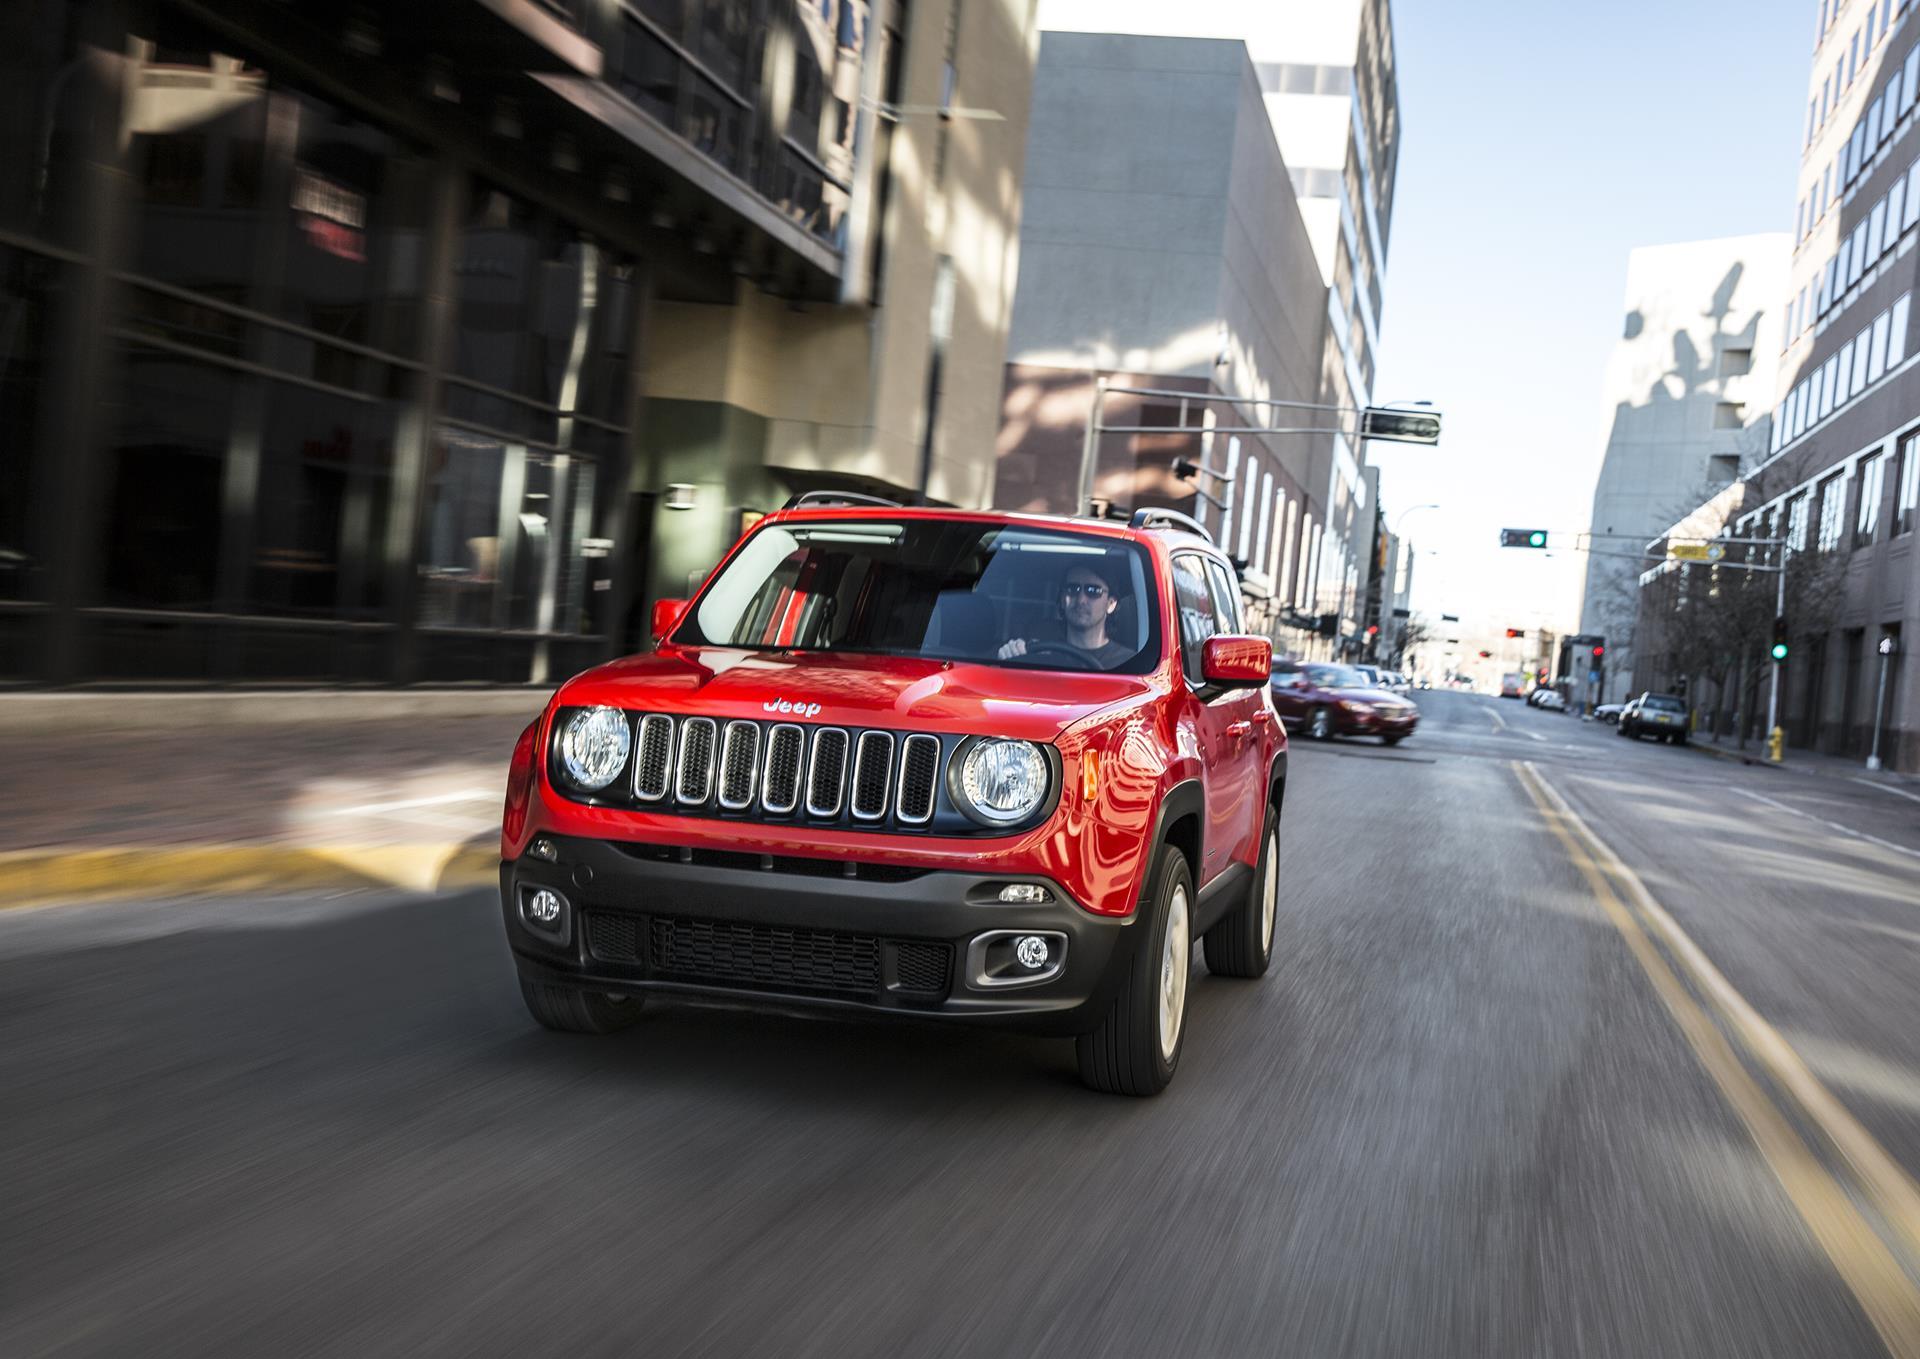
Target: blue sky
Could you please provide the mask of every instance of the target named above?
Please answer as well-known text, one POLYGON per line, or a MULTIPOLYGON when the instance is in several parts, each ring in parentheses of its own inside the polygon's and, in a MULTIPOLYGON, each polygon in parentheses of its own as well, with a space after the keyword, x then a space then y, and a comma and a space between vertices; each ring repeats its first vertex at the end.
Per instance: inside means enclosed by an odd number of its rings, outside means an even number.
POLYGON ((1499 527, 1585 528, 1606 429, 1601 388, 1610 348, 1620 332, 1627 254, 1638 245, 1790 229, 1816 17, 1816 0, 1612 0, 1602 4, 1543 4, 1501 0, 1392 0, 1404 136, 1387 274, 1377 399, 1433 399, 1447 417, 1440 449, 1373 444, 1389 520, 1425 501, 1444 506, 1408 516, 1403 532, 1439 555, 1417 559, 1414 608, 1507 626, 1572 625, 1584 558, 1497 548, 1499 527))

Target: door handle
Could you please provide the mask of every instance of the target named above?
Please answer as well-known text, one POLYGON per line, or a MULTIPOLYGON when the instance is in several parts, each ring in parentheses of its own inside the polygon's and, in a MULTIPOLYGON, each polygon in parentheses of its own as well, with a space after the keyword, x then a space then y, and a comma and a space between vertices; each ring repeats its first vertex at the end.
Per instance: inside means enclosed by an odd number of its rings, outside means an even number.
POLYGON ((1237 738, 1243 738, 1251 733, 1253 725, 1252 720, 1241 720, 1230 724, 1226 729, 1228 734, 1237 738))

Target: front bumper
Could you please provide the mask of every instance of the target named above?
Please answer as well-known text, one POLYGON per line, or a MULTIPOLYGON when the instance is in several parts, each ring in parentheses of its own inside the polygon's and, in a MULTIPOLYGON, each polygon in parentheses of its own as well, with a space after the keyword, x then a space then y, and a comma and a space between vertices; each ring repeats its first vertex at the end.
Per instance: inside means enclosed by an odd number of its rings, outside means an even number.
POLYGON ((904 870, 883 866, 547 835, 556 852, 552 862, 528 855, 501 865, 502 909, 508 940, 524 977, 618 993, 667 993, 691 998, 891 1014, 981 1023, 1048 1033, 1084 1033, 1103 1019, 1135 943, 1134 919, 1095 916, 1072 902, 1058 884, 1034 875, 904 870), (1039 980, 983 980, 984 937, 1004 932, 1041 934, 1064 945, 1064 957, 1039 980), (564 919, 542 931, 526 920, 522 904, 541 887, 564 898, 564 919), (1047 904, 1003 904, 997 893, 1010 882, 1041 883, 1053 897, 1047 904))
POLYGON ((1402 736, 1412 734, 1418 723, 1418 712, 1411 712, 1402 716, 1377 712, 1353 713, 1336 707, 1334 724, 1337 732, 1348 735, 1386 735, 1402 736))

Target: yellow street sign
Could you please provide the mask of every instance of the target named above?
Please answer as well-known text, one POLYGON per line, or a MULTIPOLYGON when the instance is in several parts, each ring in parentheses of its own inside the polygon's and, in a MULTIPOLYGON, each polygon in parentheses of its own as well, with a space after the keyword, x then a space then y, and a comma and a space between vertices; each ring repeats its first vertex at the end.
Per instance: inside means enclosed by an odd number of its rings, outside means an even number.
POLYGON ((1668 554, 1670 558, 1686 561, 1719 561, 1724 554, 1724 546, 1720 544, 1694 543, 1674 543, 1669 545, 1668 554))

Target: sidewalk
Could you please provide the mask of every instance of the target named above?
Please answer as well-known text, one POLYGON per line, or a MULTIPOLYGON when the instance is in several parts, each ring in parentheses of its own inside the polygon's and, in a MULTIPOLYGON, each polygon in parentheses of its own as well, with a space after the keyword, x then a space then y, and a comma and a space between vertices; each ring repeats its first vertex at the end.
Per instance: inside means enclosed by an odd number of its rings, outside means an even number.
POLYGON ((1788 746, 1781 764, 1775 765, 1767 760, 1764 741, 1750 741, 1744 753, 1729 736, 1717 743, 1695 732, 1688 742, 1689 748, 1705 754, 1782 772, 1825 775, 1884 785, 1896 789, 1920 792, 1920 777, 1886 770, 1867 772, 1863 759, 1818 753, 1788 746))
POLYGON ((491 882, 497 869, 497 834, 506 765, 516 736, 545 703, 545 690, 344 691, 210 694, 0 694, 0 908, 65 900, 210 892, 340 889, 377 885, 439 891, 491 882))

